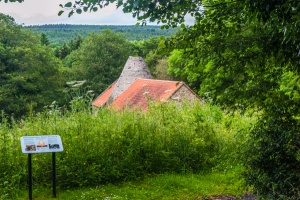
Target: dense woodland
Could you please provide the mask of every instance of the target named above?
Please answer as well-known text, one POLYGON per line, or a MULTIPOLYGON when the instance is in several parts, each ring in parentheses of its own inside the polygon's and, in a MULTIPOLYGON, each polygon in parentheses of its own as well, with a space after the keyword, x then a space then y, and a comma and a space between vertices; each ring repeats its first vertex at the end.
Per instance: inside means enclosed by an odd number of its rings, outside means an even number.
MULTIPOLYGON (((1 61, 2 65, 1 70, 1 99, 0 101, 1 109, 6 114, 10 116, 12 115, 18 119, 25 116, 30 112, 41 111, 47 106, 54 102, 61 106, 65 105, 68 106, 74 87, 79 87, 78 81, 83 84, 82 88, 93 92, 93 95, 98 95, 118 78, 129 56, 142 56, 148 63, 154 76, 156 73, 156 66, 160 59, 164 59, 165 55, 155 53, 161 37, 150 37, 148 40, 134 41, 127 40, 123 34, 114 32, 110 29, 104 29, 98 32, 91 32, 85 37, 78 35, 74 38, 62 43, 52 42, 44 32, 39 33, 28 29, 16 24, 13 18, 1 14, 1 30, 2 34, 1 41, 2 46, 1 50, 2 54, 1 61)), ((166 66, 164 66, 164 71, 160 76, 166 74, 166 66)), ((82 30, 80 25, 77 30, 82 30)), ((56 37, 60 35, 55 33, 56 37)))
POLYGON ((137 41, 145 40, 149 39, 153 37, 158 37, 163 36, 168 37, 176 32, 177 28, 163 29, 159 26, 146 26, 124 25, 81 25, 59 24, 44 24, 46 25, 26 26, 25 25, 24 29, 28 29, 39 34, 44 33, 47 37, 51 43, 60 44, 68 42, 77 38, 79 35, 84 38, 91 33, 98 33, 105 29, 109 29, 116 33, 120 33, 124 34, 125 38, 132 41, 136 40, 137 41))
MULTIPOLYGON (((104 144, 103 139, 92 136, 102 133, 111 133, 111 141, 119 140, 117 146, 112 143, 82 162, 89 167, 87 171, 82 171, 77 164, 71 165, 69 170, 75 173, 81 181, 75 183, 71 181, 63 183, 66 188, 71 187, 90 186, 85 180, 86 174, 93 172, 100 184, 141 177, 146 174, 175 173, 198 173, 219 170, 224 172, 230 168, 237 169, 248 189, 262 199, 299 199, 300 195, 300 128, 300 13, 300 2, 291 0, 272 1, 262 0, 221 1, 217 0, 194 1, 190 0, 168 1, 164 0, 152 1, 123 1, 109 0, 91 1, 87 0, 66 3, 59 15, 66 14, 70 16, 89 11, 96 11, 112 3, 123 7, 123 11, 131 13, 143 24, 147 20, 161 22, 163 28, 180 27, 176 32, 164 37, 150 37, 146 39, 129 39, 123 34, 107 29, 84 36, 77 34, 62 42, 52 41, 46 32, 39 32, 17 25, 11 17, 0 14, 0 103, 2 124, 1 135, 4 157, 16 158, 17 154, 9 154, 5 145, 9 140, 12 147, 15 143, 18 136, 9 131, 14 130, 31 135, 34 126, 43 133, 59 129, 70 141, 77 138, 81 141, 97 139, 104 144), (153 107, 153 118, 144 113, 132 113, 127 110, 119 114, 105 108, 96 114, 90 106, 92 99, 101 92, 118 77, 129 55, 143 57, 155 77, 160 79, 183 80, 211 106, 208 113, 201 105, 183 106, 178 109, 162 105, 153 107), (188 14, 195 17, 195 24, 190 26, 184 25, 184 17, 188 14), (99 155, 106 155, 109 162, 93 162, 99 155), (109 169, 115 165, 114 171, 99 172, 99 166, 109 169), (66 130, 61 124, 66 120, 69 126, 66 130), (240 123, 235 123, 236 118, 229 118, 236 115, 240 118, 240 123), (128 147, 125 154, 120 153, 122 147, 128 147), (156 133, 149 138, 149 129, 156 133), (175 127, 179 135, 173 136, 175 127), (157 163, 164 163, 162 170, 157 163), (231 132, 236 127, 242 128, 231 132), (49 123, 54 126, 44 126, 49 123)), ((24 174, 19 172, 17 182, 3 187, 7 188, 24 183, 24 174)), ((65 153, 60 161, 72 161, 67 159, 81 160, 73 154, 65 153)), ((9 169, 10 162, 3 162, 2 169, 9 169)), ((5 182, 8 175, 2 171, 1 179, 5 182)), ((88 151, 83 144, 82 152, 88 151)))

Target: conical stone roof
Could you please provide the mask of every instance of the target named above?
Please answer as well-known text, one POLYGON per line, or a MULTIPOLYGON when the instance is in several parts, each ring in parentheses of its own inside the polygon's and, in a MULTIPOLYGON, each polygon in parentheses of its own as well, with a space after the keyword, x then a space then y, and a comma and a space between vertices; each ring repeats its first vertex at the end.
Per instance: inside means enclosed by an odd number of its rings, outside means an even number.
POLYGON ((139 78, 152 79, 152 77, 148 68, 142 57, 135 57, 129 56, 128 60, 127 61, 119 78, 118 79, 109 99, 109 104, 113 101, 126 90, 127 90, 130 85, 134 82, 136 78, 139 78))

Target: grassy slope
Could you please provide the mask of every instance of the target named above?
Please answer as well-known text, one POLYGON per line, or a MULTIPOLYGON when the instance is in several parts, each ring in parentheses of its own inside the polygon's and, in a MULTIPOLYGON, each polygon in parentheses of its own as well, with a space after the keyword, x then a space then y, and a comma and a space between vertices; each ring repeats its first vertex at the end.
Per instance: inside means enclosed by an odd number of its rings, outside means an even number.
MULTIPOLYGON (((221 195, 230 195, 238 196, 245 192, 246 189, 243 184, 243 180, 239 176, 239 169, 236 168, 226 173, 217 172, 206 174, 193 174, 183 175, 167 174, 150 177, 138 181, 126 182, 116 185, 111 184, 98 186, 93 188, 87 188, 72 190, 57 190, 57 199, 62 200, 85 199, 103 199, 107 200, 112 199, 145 200, 166 200, 183 199, 187 200, 192 199, 199 199, 221 195)), ((51 185, 49 188, 34 188, 38 186, 33 186, 33 197, 35 200, 44 199, 52 199, 51 185)), ((27 191, 24 191, 18 200, 25 200, 28 196, 27 191)))

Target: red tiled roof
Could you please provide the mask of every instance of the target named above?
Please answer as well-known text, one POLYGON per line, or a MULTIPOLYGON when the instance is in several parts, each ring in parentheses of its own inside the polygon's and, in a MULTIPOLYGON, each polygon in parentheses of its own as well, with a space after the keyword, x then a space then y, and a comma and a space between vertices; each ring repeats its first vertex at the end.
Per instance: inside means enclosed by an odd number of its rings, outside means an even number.
POLYGON ((148 108, 147 100, 149 99, 152 101, 164 101, 169 99, 171 95, 175 93, 183 84, 183 82, 171 81, 160 80, 146 79, 137 78, 127 90, 115 99, 115 101, 109 106, 117 109, 121 109, 126 107, 135 108, 140 108, 144 110, 148 108))
POLYGON ((93 106, 98 107, 102 107, 108 100, 116 84, 116 82, 113 83, 113 84, 108 87, 110 88, 108 88, 97 97, 92 103, 93 106))

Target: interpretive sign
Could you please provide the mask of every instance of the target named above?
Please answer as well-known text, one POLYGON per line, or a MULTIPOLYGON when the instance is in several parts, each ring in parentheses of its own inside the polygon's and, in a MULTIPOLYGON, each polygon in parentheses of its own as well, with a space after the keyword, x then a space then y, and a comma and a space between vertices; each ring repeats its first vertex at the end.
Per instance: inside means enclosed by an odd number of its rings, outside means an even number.
POLYGON ((25 136, 21 137, 21 144, 22 152, 26 154, 37 153, 57 152, 61 152, 63 151, 63 147, 61 139, 62 138, 58 135, 45 135, 41 136, 25 136))
POLYGON ((32 154, 35 153, 45 153, 52 152, 52 183, 53 197, 56 197, 56 161, 55 156, 56 152, 61 152, 63 151, 63 147, 61 139, 62 138, 58 135, 43 135, 41 136, 23 136, 20 138, 22 151, 24 154, 28 154, 28 190, 29 200, 32 200, 32 154))

